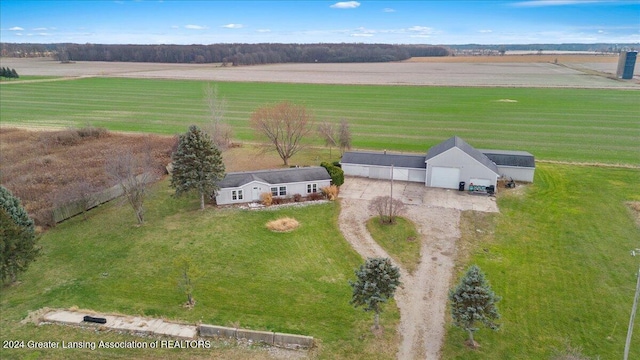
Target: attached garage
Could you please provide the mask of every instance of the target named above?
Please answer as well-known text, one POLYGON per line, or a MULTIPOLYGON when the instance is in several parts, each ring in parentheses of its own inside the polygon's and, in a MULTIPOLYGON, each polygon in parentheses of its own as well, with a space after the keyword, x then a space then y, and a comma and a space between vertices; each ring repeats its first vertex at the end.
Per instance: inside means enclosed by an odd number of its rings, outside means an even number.
POLYGON ((460 182, 465 182, 465 190, 468 190, 471 179, 484 179, 487 186, 491 185, 496 186, 499 175, 497 166, 485 155, 465 142, 460 138, 456 136, 449 139, 431 148, 427 154, 425 159, 427 167, 427 186, 453 189, 457 189, 460 182))
POLYGON ((527 152, 523 151, 493 150, 479 150, 495 163, 497 166, 501 177, 508 179, 512 179, 516 181, 529 182, 533 182, 535 170, 535 159, 533 155, 527 152))
POLYGON ((393 165, 393 180, 419 182, 424 182, 426 169, 425 156, 408 154, 368 152, 345 152, 340 163, 346 176, 357 176, 378 179, 390 179, 391 173, 391 168, 393 165))
POLYGON ((430 179, 430 186, 442 188, 457 189, 459 185, 460 179, 460 168, 440 167, 435 167, 435 165, 432 169, 430 179))

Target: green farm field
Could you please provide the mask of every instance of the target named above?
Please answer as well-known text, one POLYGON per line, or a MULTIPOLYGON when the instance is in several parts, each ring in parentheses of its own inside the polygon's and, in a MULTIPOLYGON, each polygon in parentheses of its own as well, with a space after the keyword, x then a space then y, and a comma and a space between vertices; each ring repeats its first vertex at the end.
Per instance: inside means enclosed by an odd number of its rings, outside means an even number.
MULTIPOLYGON (((261 105, 285 100, 305 105, 315 114, 317 121, 339 122, 344 117, 352 126, 354 147, 413 152, 421 152, 451 136, 458 135, 477 148, 524 150, 533 153, 537 159, 563 161, 637 165, 640 161, 640 93, 634 90, 555 88, 489 88, 347 85, 218 82, 219 94, 227 100, 226 119, 233 127, 239 141, 254 141, 249 124, 250 114, 261 105)), ((0 88, 0 115, 3 126, 24 126, 37 128, 94 125, 118 131, 170 134, 181 132, 190 124, 206 122, 208 111, 204 99, 205 81, 105 78, 85 78, 60 81, 3 84, 0 88)))

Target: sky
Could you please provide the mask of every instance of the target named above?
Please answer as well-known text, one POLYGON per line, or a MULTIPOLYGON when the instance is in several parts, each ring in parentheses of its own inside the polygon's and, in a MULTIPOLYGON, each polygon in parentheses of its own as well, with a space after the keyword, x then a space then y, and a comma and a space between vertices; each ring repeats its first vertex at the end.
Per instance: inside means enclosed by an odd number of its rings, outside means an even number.
POLYGON ((189 1, 167 0, 85 0, 65 1, 43 0, 0 0, 0 42, 20 43, 168 44, 261 43, 376 43, 399 44, 465 44, 600 43, 640 43, 640 0, 551 0, 507 1, 384 1, 380 0, 338 1, 217 1, 209 0, 189 1))

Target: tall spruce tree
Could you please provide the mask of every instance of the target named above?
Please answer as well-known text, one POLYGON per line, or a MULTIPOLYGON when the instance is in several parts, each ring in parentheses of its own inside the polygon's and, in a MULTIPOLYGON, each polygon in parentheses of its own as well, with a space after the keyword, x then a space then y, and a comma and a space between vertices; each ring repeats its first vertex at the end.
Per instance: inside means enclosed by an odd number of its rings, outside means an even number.
POLYGON ((186 133, 180 135, 177 150, 172 154, 173 166, 171 182, 171 186, 176 189, 176 195, 180 195, 187 192, 193 191, 197 191, 200 197, 200 206, 203 210, 205 206, 205 196, 211 196, 218 188, 216 184, 219 180, 223 179, 225 174, 225 169, 219 149, 215 146, 209 136, 198 127, 193 124, 186 133))
POLYGON ((478 322, 488 327, 493 330, 499 330, 499 325, 494 321, 501 317, 495 304, 501 299, 492 290, 481 269, 476 265, 472 265, 464 276, 454 290, 450 291, 449 298, 451 305, 451 313, 455 326, 459 327, 467 331, 469 335, 468 341, 470 346, 475 347, 476 345, 473 336, 473 332, 479 330, 474 326, 478 322))
POLYGON ((375 313, 374 320, 375 328, 379 329, 379 315, 382 310, 381 305, 394 297, 395 291, 400 284, 400 270, 392 264, 390 258, 368 258, 364 264, 359 267, 355 272, 357 278, 356 282, 348 281, 353 290, 352 299, 350 303, 356 307, 363 307, 363 311, 372 311, 375 313))
POLYGON ((0 185, 0 277, 4 283, 8 278, 11 282, 17 281, 17 274, 26 270, 31 262, 35 260, 39 253, 34 223, 22 206, 18 198, 14 196, 8 189, 0 185))

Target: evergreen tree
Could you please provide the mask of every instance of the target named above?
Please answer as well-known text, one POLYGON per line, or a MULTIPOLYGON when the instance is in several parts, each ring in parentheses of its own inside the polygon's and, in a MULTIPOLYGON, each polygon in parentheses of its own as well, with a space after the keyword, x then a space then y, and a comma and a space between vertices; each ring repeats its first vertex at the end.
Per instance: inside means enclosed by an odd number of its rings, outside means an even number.
POLYGON ((14 78, 19 78, 19 76, 15 69, 12 69, 11 72, 11 76, 9 77, 14 78))
POLYGON ((3 68, 0 68, 0 77, 7 77, 7 69, 6 71, 5 67, 1 67, 3 68))
POLYGON ((172 155, 173 165, 171 186, 176 189, 176 196, 194 190, 199 193, 200 197, 201 209, 204 209, 205 203, 205 195, 210 196, 218 189, 217 182, 224 178, 225 173, 225 169, 219 149, 215 146, 209 136, 198 127, 192 124, 187 133, 180 135, 177 149, 172 155))
POLYGON ((37 240, 34 223, 20 203, 19 199, 14 196, 8 189, 0 185, 0 277, 3 283, 8 278, 11 282, 15 282, 17 278, 17 274, 26 270, 28 266, 39 255, 39 249, 36 244, 37 240))
POLYGON ((350 303, 356 307, 363 307, 363 311, 375 311, 375 316, 374 318, 376 330, 379 326, 379 314, 382 310, 381 305, 394 297, 395 291, 400 284, 400 270, 392 264, 390 258, 368 258, 365 263, 358 268, 355 272, 357 278, 356 282, 348 281, 353 290, 352 299, 350 303))
POLYGON ((499 330, 499 325, 494 321, 500 318, 496 304, 501 299, 492 290, 483 273, 477 265, 472 265, 464 276, 454 290, 450 291, 449 298, 451 305, 451 312, 454 323, 454 325, 467 331, 469 335, 469 345, 475 348, 476 344, 473 338, 473 332, 478 330, 474 325, 479 322, 493 330, 499 330))
POLYGON ((321 162, 321 166, 325 168, 329 174, 332 180, 331 181, 332 185, 340 186, 344 184, 344 171, 340 168, 332 164, 325 162, 321 162))

